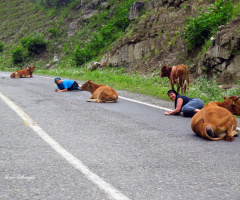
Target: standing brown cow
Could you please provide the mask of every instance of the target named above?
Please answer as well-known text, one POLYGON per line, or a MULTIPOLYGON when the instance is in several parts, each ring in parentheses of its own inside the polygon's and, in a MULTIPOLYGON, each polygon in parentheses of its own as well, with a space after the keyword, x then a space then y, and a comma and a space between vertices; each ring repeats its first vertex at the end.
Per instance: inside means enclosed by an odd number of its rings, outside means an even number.
POLYGON ((179 65, 171 67, 164 65, 162 66, 161 71, 161 77, 167 77, 170 79, 170 83, 173 90, 174 88, 174 84, 177 84, 177 91, 179 94, 180 87, 182 96, 184 92, 186 92, 188 97, 189 89, 189 72, 188 68, 185 65, 181 64, 183 65, 179 65))

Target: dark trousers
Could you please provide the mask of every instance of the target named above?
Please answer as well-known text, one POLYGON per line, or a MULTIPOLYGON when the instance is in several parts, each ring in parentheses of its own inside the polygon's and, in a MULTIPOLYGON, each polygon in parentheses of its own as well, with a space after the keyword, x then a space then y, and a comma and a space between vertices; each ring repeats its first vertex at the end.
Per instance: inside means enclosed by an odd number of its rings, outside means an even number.
POLYGON ((204 105, 203 101, 197 98, 195 98, 193 99, 186 104, 186 105, 182 107, 183 116, 186 117, 193 117, 195 113, 194 110, 197 109, 201 109, 205 106, 204 105))
POLYGON ((74 82, 70 88, 68 88, 69 91, 74 90, 80 90, 80 88, 77 82, 75 80, 74 82))

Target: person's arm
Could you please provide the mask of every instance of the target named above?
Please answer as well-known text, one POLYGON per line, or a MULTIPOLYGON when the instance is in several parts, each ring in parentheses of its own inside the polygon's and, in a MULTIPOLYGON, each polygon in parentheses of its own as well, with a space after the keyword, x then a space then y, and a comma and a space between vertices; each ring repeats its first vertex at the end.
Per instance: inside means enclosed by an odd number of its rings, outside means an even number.
POLYGON ((68 91, 68 90, 67 86, 66 81, 62 81, 61 86, 61 88, 58 84, 58 89, 55 90, 55 92, 63 92, 68 91), (65 89, 62 89, 63 88, 65 89))
POLYGON ((55 89, 55 92, 64 92, 68 90, 69 89, 65 89, 59 90, 61 89, 55 89))
POLYGON ((177 114, 181 112, 181 108, 183 103, 183 99, 182 98, 178 98, 177 103, 176 109, 172 111, 167 111, 166 110, 165 115, 172 115, 177 114))

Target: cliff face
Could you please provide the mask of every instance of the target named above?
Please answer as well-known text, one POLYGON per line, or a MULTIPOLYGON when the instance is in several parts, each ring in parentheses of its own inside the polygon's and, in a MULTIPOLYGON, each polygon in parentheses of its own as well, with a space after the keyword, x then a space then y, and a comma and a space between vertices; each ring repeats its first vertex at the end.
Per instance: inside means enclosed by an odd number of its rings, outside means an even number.
POLYGON ((213 45, 209 48, 207 52, 203 54, 200 58, 192 67, 190 71, 194 77, 201 75, 207 75, 210 77, 214 77, 218 82, 231 84, 240 78, 240 64, 239 66, 240 60, 240 17, 238 17, 233 20, 224 26, 218 27, 219 31, 215 38, 212 38, 213 45))
POLYGON ((185 63, 188 53, 186 49, 186 45, 180 35, 185 23, 187 17, 195 15, 200 7, 207 7, 212 3, 209 1, 199 1, 177 0, 165 0, 159 1, 155 0, 150 2, 149 4, 145 4, 143 8, 147 14, 141 17, 140 22, 136 24, 132 23, 131 29, 121 40, 117 42, 110 52, 105 55, 102 60, 113 66, 124 66, 130 69, 145 71, 148 71, 154 69, 158 69, 162 64, 171 65, 175 65, 185 63))

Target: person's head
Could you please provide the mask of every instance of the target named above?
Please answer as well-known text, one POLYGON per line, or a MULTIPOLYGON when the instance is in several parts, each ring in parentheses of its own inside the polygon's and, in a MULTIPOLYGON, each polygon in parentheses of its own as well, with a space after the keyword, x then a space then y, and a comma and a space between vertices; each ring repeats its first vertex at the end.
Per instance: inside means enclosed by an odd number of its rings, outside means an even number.
POLYGON ((62 82, 61 78, 60 77, 56 77, 54 80, 55 83, 57 84, 61 84, 62 82))
POLYGON ((170 99, 174 101, 175 100, 178 93, 174 90, 172 89, 171 91, 170 89, 167 93, 170 98, 170 99))

